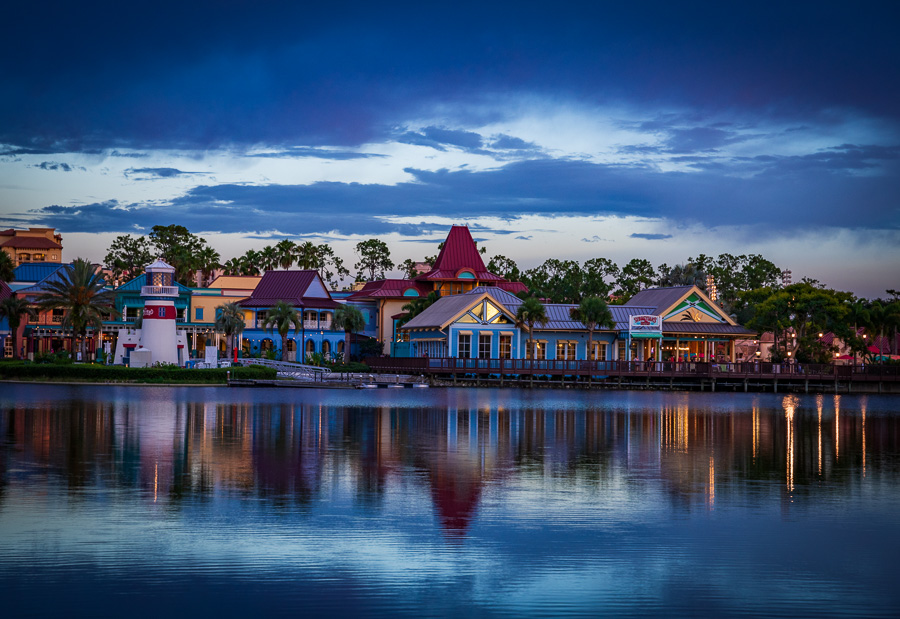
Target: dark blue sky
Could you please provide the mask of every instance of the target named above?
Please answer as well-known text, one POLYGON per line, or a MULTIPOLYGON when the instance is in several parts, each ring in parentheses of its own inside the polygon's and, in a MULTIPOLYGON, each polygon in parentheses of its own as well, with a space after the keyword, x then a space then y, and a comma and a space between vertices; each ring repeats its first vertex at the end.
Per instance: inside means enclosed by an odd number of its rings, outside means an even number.
POLYGON ((22 3, 4 10, 0 136, 0 225, 55 225, 82 255, 117 233, 143 231, 157 223, 179 223, 205 233, 225 258, 243 252, 251 238, 267 235, 326 239, 349 248, 359 238, 383 234, 400 260, 422 251, 403 241, 441 237, 450 222, 480 225, 489 248, 530 265, 552 254, 581 260, 603 254, 623 262, 637 255, 672 264, 700 252, 764 253, 784 267, 871 295, 900 284, 884 262, 899 264, 900 38, 895 33, 900 9, 894 2, 689 3, 389 3, 88 3, 22 3), (524 239, 538 234, 547 237, 544 251, 524 239), (865 270, 866 284, 850 274, 865 270), (107 233, 88 243, 89 233, 107 233))

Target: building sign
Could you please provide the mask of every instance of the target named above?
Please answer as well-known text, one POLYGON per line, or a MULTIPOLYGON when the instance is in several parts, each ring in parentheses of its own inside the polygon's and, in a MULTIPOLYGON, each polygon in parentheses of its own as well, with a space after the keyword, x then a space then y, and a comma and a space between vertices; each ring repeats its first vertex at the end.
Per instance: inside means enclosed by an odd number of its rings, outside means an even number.
POLYGON ((662 337, 662 317, 655 315, 632 315, 629 320, 629 334, 631 338, 639 337, 662 337))
POLYGON ((156 306, 146 306, 143 311, 143 319, 165 319, 176 320, 176 311, 174 307, 156 306))

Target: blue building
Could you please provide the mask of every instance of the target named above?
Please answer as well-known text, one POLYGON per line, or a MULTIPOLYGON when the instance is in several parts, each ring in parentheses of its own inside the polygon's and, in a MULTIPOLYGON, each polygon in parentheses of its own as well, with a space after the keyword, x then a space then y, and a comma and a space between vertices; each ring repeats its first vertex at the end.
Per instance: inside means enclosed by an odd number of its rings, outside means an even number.
POLYGON ((586 326, 572 317, 573 304, 544 304, 548 321, 533 327, 533 347, 527 347, 528 329, 516 324, 516 313, 523 300, 498 287, 479 287, 463 294, 441 298, 400 328, 410 342, 409 356, 425 357, 556 360, 657 360, 706 360, 735 361, 735 340, 754 336, 753 332, 739 325, 694 285, 641 291, 626 305, 610 305, 615 327, 594 330, 591 338, 586 326))
POLYGON ((281 338, 277 331, 267 331, 264 327, 268 311, 279 301, 287 302, 300 312, 302 319, 300 329, 291 332, 288 339, 286 361, 304 361, 310 354, 319 353, 329 359, 343 355, 345 335, 343 331, 332 330, 334 312, 338 305, 332 298, 316 270, 267 271, 249 298, 238 303, 245 311, 246 326, 242 336, 243 355, 264 354, 271 350, 280 357, 281 349, 281 338), (306 351, 298 356, 298 351, 306 351))

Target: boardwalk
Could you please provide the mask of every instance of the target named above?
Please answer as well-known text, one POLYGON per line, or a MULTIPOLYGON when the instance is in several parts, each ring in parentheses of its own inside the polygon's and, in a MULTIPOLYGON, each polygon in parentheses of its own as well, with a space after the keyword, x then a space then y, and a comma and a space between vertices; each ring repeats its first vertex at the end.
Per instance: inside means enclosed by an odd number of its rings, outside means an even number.
POLYGON ((900 366, 867 365, 839 366, 828 364, 778 364, 761 362, 731 363, 616 361, 482 359, 436 358, 367 358, 366 362, 373 371, 424 375, 431 378, 491 384, 522 383, 529 384, 556 384, 585 386, 679 388, 713 390, 835 392, 900 392, 900 366))

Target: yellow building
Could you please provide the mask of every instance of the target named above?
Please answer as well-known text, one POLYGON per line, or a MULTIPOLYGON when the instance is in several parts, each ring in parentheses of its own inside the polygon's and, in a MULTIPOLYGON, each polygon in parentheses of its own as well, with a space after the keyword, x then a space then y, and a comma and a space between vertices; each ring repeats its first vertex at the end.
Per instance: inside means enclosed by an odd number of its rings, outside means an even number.
POLYGON ((37 262, 62 262, 62 236, 56 233, 54 228, 30 228, 26 230, 9 229, 0 231, 0 249, 9 255, 16 267, 24 263, 37 262))
MULTIPOLYGON (((224 338, 216 336, 214 325, 217 317, 217 310, 227 303, 235 302, 248 298, 261 280, 262 276, 220 276, 213 281, 208 288, 196 288, 192 289, 189 311, 190 315, 189 320, 196 335, 193 347, 198 350, 202 350, 205 345, 218 342, 219 347, 224 350, 225 343, 224 338)), ((253 318, 253 312, 245 309, 244 314, 246 325, 251 325, 253 318)))

